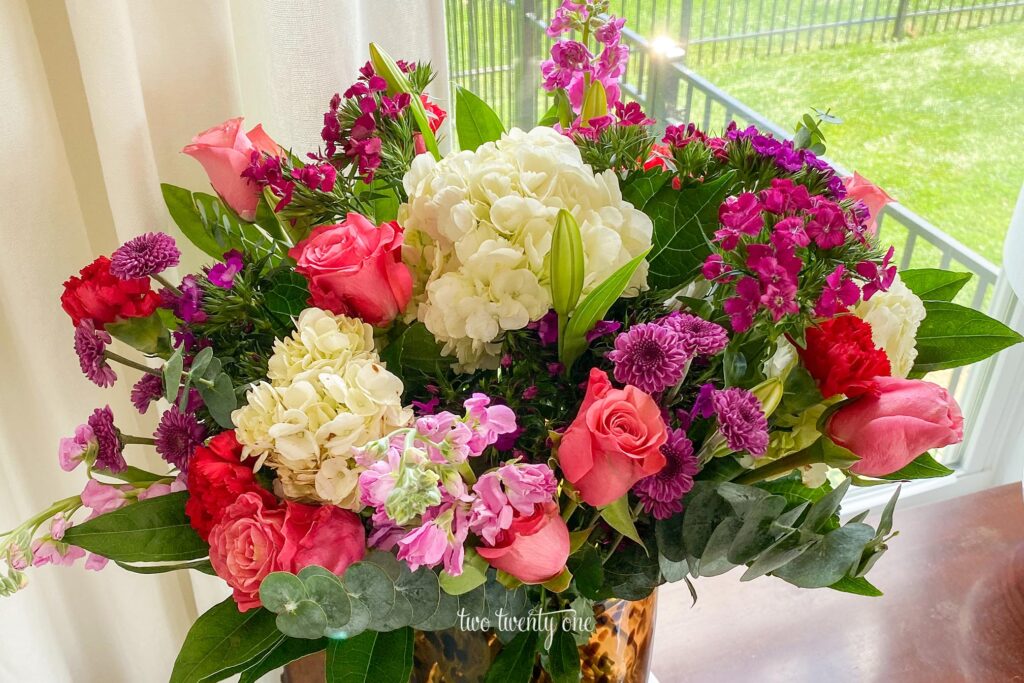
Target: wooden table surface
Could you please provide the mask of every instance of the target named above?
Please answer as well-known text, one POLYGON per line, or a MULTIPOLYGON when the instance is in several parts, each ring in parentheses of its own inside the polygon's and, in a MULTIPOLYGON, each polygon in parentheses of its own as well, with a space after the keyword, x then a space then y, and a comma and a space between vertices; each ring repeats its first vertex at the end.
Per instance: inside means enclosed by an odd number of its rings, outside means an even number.
POLYGON ((933 505, 896 512, 895 527, 901 532, 871 571, 870 579, 886 595, 878 598, 855 596, 827 589, 801 590, 771 576, 740 584, 738 571, 694 582, 699 598, 695 607, 684 584, 660 588, 653 671, 662 683, 740 682, 901 683, 960 681, 983 683, 1024 680, 1024 499, 1020 482, 933 505))

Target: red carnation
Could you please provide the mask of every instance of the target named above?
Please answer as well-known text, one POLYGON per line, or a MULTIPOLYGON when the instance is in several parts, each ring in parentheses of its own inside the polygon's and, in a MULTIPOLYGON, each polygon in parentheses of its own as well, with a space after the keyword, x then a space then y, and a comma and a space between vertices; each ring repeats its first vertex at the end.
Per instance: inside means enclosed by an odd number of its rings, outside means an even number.
POLYGON ((102 255, 80 271, 79 276, 72 276, 64 284, 64 291, 61 297, 62 307, 76 326, 84 319, 91 319, 98 329, 121 318, 146 317, 153 313, 160 302, 160 296, 150 288, 149 278, 119 279, 110 273, 110 259, 102 255))
POLYGON ((875 377, 891 375, 890 363, 885 352, 873 345, 871 325, 857 317, 845 315, 822 322, 819 326, 810 328, 806 331, 806 348, 800 350, 800 356, 807 370, 816 380, 822 393, 826 397, 849 393, 850 387, 860 382, 869 381, 875 377))
POLYGON ((258 485, 251 467, 241 463, 240 459, 242 448, 236 438, 234 431, 226 431, 211 439, 208 446, 197 448, 189 464, 187 479, 189 497, 186 503, 186 512, 194 529, 204 540, 208 540, 211 528, 219 521, 225 509, 237 500, 244 493, 253 492, 259 495, 266 506, 277 506, 277 500, 273 494, 258 485))

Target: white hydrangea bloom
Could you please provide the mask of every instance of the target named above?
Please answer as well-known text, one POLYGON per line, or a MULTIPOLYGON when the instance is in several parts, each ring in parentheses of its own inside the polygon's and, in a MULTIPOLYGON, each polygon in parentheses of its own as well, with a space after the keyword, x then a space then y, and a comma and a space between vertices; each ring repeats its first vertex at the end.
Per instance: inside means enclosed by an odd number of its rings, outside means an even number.
POLYGON ((309 308, 300 315, 295 333, 287 340, 277 342, 269 376, 274 383, 261 382, 249 390, 245 404, 231 415, 245 457, 256 458, 256 470, 265 465, 276 471, 278 493, 290 499, 329 503, 353 510, 361 509, 356 481, 361 470, 355 463, 353 450, 411 423, 413 411, 402 406, 403 383, 383 366, 373 348, 372 329, 357 320, 309 308))
MULTIPOLYGON (((405 228, 404 258, 414 274, 415 317, 424 323, 464 371, 496 366, 503 332, 522 328, 550 310, 549 257, 556 215, 560 209, 568 209, 580 224, 585 256, 584 295, 651 245, 653 227, 649 218, 622 198, 614 171, 595 174, 582 160, 578 149, 568 138, 544 126, 526 132, 516 129, 474 151, 457 152, 438 162, 429 155, 418 155, 403 180, 409 201, 400 208, 399 221, 405 228)), ((639 268, 625 294, 634 295, 646 286, 646 263, 639 268)))
POLYGON ((917 356, 916 335, 926 313, 923 302, 897 276, 891 287, 885 292, 878 292, 868 301, 860 303, 853 309, 853 313, 871 325, 874 344, 885 351, 889 359, 893 376, 906 378, 912 369, 917 356))

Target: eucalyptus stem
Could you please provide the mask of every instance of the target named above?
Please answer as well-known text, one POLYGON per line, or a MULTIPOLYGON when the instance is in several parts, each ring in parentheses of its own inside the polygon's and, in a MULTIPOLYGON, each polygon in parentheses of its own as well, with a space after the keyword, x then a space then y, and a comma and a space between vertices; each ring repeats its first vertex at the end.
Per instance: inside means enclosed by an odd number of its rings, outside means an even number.
POLYGON ((108 350, 104 350, 104 358, 155 376, 162 377, 162 373, 155 369, 127 358, 108 350))

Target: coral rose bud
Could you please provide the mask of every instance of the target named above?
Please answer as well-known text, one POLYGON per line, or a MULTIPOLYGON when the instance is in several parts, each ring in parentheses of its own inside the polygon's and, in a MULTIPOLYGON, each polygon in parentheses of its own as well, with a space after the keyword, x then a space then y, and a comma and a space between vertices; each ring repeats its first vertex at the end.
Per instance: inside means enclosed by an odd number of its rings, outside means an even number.
POLYGON ((963 419, 959 406, 946 390, 930 382, 888 377, 879 377, 862 386, 856 398, 833 414, 827 423, 826 432, 835 443, 851 451, 861 459, 849 469, 854 473, 866 476, 883 476, 898 471, 928 450, 961 442, 963 435, 963 419))

